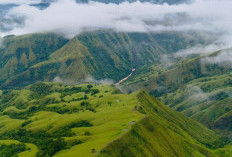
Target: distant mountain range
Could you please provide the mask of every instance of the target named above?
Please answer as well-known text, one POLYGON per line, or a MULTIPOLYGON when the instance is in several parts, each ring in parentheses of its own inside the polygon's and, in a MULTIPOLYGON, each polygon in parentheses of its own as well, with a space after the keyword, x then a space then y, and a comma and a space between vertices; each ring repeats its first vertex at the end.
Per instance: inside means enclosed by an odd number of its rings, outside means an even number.
POLYGON ((61 36, 53 34, 35 34, 19 36, 11 36, 4 39, 0 53, 0 80, 2 83, 1 87, 6 87, 23 86, 38 81, 52 81, 54 78, 59 77, 64 80, 83 82, 89 75, 97 79, 102 79, 106 78, 118 81, 128 75, 133 67, 138 71, 143 68, 155 64, 160 64, 162 56, 167 55, 189 46, 193 46, 199 43, 208 43, 198 36, 188 39, 185 38, 186 35, 181 33, 159 33, 155 34, 139 33, 118 33, 103 31, 97 31, 99 32, 87 33, 83 33, 70 40, 66 39, 61 36))

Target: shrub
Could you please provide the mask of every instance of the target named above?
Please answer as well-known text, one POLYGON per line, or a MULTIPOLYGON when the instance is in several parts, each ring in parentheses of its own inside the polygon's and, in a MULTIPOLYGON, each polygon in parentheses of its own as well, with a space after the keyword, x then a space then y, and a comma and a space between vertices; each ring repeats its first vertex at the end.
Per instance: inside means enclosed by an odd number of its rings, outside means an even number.
POLYGON ((91 85, 87 85, 87 88, 90 89, 94 86, 91 85))
POLYGON ((98 89, 91 89, 91 95, 94 95, 100 92, 98 89))
POLYGON ((72 143, 71 142, 71 147, 77 145, 84 143, 80 140, 77 140, 75 141, 72 143))
POLYGON ((27 121, 23 122, 21 126, 23 127, 31 123, 33 121, 29 120, 25 120, 27 121))
POLYGON ((11 157, 15 156, 19 153, 26 151, 27 149, 25 144, 13 144, 7 145, 4 144, 0 145, 0 156, 3 157, 11 157))
POLYGON ((51 86, 42 82, 40 82, 33 84, 30 88, 30 89, 33 93, 32 92, 31 97, 36 98, 40 98, 47 95, 52 92, 51 90, 51 86))

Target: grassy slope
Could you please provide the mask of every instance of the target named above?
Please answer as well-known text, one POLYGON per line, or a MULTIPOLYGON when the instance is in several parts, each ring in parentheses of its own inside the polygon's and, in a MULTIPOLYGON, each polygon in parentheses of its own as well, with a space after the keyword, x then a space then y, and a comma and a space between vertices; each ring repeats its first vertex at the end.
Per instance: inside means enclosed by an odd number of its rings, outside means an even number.
MULTIPOLYGON (((24 127, 25 129, 30 130, 34 132, 41 130, 41 129, 51 133, 55 131, 72 122, 83 120, 88 120, 95 126, 89 127, 73 128, 72 131, 77 135, 70 137, 65 137, 65 140, 70 144, 77 140, 80 140, 84 143, 69 148, 71 149, 64 150, 56 154, 56 156, 71 156, 75 155, 80 156, 92 156, 91 149, 94 148, 97 152, 108 143, 114 139, 120 136, 124 133, 131 127, 130 122, 136 122, 140 120, 144 115, 134 110, 134 106, 137 102, 135 98, 135 94, 130 95, 116 94, 111 94, 115 89, 109 86, 96 86, 101 92, 94 96, 88 95, 88 101, 92 107, 96 109, 96 112, 92 112, 88 110, 82 111, 77 112, 79 113, 65 114, 59 114, 55 112, 44 111, 40 111, 36 112, 33 116, 29 116, 28 119, 33 121, 24 127), (90 135, 85 135, 86 131, 90 133, 90 135), (100 95, 103 95, 103 97, 99 98, 100 95)), ((21 128, 21 123, 27 120, 18 120, 9 118, 6 114, 1 116, 2 119, 7 117, 8 124, 3 121, 0 122, 1 128, 1 133, 14 129, 15 130, 21 128)), ((79 104, 83 101, 73 101, 69 102, 58 102, 54 104, 48 104, 48 106, 58 106, 62 108, 82 108, 79 104), (67 105, 64 107, 62 106, 67 105)), ((75 93, 75 94, 67 96, 63 98, 68 101, 83 95, 82 93, 79 95, 75 93)), ((24 96, 28 91, 26 89, 20 93, 19 93, 18 97, 24 96)), ((55 93, 50 95, 46 96, 46 98, 53 97, 57 97, 61 95, 55 93)), ((12 111, 12 107, 6 107, 3 111, 12 111)), ((17 113, 26 110, 24 109, 18 110, 17 108, 17 113)), ((12 101, 15 103, 21 99, 16 99, 12 101)), ((82 85, 80 86, 86 87, 86 85, 82 85)), ((29 104, 33 102, 33 100, 28 103, 29 104)), ((29 105, 27 108, 31 107, 29 105)))
MULTIPOLYGON (((190 82, 185 86, 172 93, 166 95, 161 98, 171 107, 186 114, 187 115, 211 128, 222 130, 231 130, 231 126, 229 121, 232 108, 231 107, 231 99, 230 94, 232 90, 231 81, 231 73, 227 74, 221 75, 216 75, 212 77, 206 77, 194 80, 190 82)), ((220 133, 225 134, 225 131, 220 133)))
MULTIPOLYGON (((203 40, 185 39, 185 35, 176 33, 164 34, 127 33, 119 33, 99 31, 98 32, 84 33, 75 37, 68 42, 65 46, 53 53, 48 51, 47 55, 50 55, 48 60, 42 61, 35 65, 12 77, 3 86, 15 86, 22 83, 27 84, 40 80, 53 80, 57 75, 64 79, 73 80, 83 80, 89 75, 91 75, 97 79, 108 78, 118 80, 128 75, 133 67, 138 70, 145 66, 153 64, 160 64, 160 57, 165 54, 168 54, 191 45, 193 45, 203 40)), ((4 69, 8 67, 7 65, 4 69)))
POLYGON ((152 78, 148 80, 143 82, 143 81, 137 84, 138 86, 143 87, 154 95, 159 96, 163 94, 163 93, 167 93, 172 92, 185 85, 189 82, 196 79, 209 76, 220 75, 226 74, 230 73, 232 69, 230 65, 223 66, 216 64, 205 64, 200 61, 205 57, 198 57, 196 58, 187 60, 183 62, 182 61, 177 64, 169 69, 161 71, 161 73, 152 77, 152 78))
POLYGON ((131 130, 124 136, 116 140, 103 149, 99 155, 100 156, 116 156, 114 157, 122 156, 126 157, 133 156, 168 156, 166 157, 173 156, 218 156, 201 144, 207 142, 209 143, 213 142, 217 138, 212 131, 208 130, 201 125, 182 115, 173 111, 162 105, 159 101, 154 98, 143 92, 138 94, 138 98, 145 110, 149 115, 133 126, 131 130))
MULTIPOLYGON (((1 115, 0 118, 8 122, 0 121, 1 128, 0 129, 1 134, 8 131, 22 128, 36 132, 43 130, 51 134, 61 129, 69 123, 83 120, 87 120, 94 125, 91 127, 78 127, 70 129, 76 134, 73 136, 63 136, 69 147, 55 154, 55 156, 92 156, 97 155, 104 156, 108 156, 109 152, 113 156, 129 156, 137 154, 137 156, 152 156, 150 155, 168 156, 172 155, 177 156, 186 156, 190 155, 197 156, 217 156, 216 153, 205 146, 206 145, 213 147, 215 142, 219 137, 214 132, 209 130, 198 123, 191 120, 183 115, 172 110, 164 106, 156 99, 143 92, 135 93, 129 95, 125 94, 121 94, 115 88, 108 85, 96 85, 90 89, 97 89, 101 92, 93 95, 91 93, 87 94, 88 99, 83 101, 89 102, 91 106, 97 112, 93 112, 80 105, 82 101, 76 99, 83 97, 84 92, 76 92, 63 95, 65 89, 70 89, 75 86, 66 86, 59 84, 49 84, 49 92, 43 91, 46 94, 37 98, 37 94, 32 92, 35 87, 39 90, 37 85, 42 85, 40 84, 30 86, 21 91, 13 91, 13 95, 3 96, 1 106, 2 113, 10 115, 1 115), (24 112, 28 110, 33 106, 42 106, 49 107, 59 107, 63 109, 70 109, 77 108, 79 112, 57 113, 59 111, 49 111, 44 108, 26 116, 27 119, 22 118, 18 119, 14 118, 12 113, 24 112), (83 143, 71 144, 79 139, 83 143), (27 125, 21 126, 22 123, 31 120, 27 125), (95 148, 96 154, 90 151, 95 148), (23 108, 18 104, 26 104, 23 108), (146 111, 146 115, 140 112, 146 111)), ((75 87, 81 87, 86 90, 88 85, 79 85, 75 87)), ((220 153, 226 152, 229 148, 220 149, 220 153)))
MULTIPOLYGON (((187 59, 178 63, 177 65, 173 66, 166 70, 161 69, 159 74, 159 66, 149 70, 142 75, 138 77, 132 78, 125 84, 130 86, 134 84, 140 88, 144 88, 152 94, 160 98, 162 102, 177 110, 182 112, 196 120, 211 128, 218 130, 225 135, 225 130, 229 131, 231 130, 231 126, 229 122, 231 119, 231 90, 232 92, 231 83, 231 73, 232 69, 230 65, 224 64, 225 65, 215 64, 206 64, 202 60, 204 57, 198 57, 191 59, 187 59)), ((213 57, 220 53, 220 51, 213 53, 208 57, 213 57)))

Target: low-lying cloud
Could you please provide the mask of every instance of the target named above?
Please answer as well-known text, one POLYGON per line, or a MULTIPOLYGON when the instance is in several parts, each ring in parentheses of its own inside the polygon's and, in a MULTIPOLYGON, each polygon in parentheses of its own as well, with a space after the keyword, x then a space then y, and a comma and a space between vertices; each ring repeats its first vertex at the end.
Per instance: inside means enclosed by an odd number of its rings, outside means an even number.
POLYGON ((2 46, 3 40, 4 39, 0 37, 0 49, 2 46))
POLYGON ((210 93, 207 93, 203 92, 203 91, 200 87, 196 86, 188 85, 186 88, 187 92, 186 92, 189 97, 188 98, 193 101, 197 103, 198 103, 210 100, 209 95, 210 97, 210 93))
POLYGON ((224 45, 218 44, 220 45, 215 44, 211 44, 209 45, 205 45, 207 46, 201 45, 196 45, 196 46, 181 50, 180 50, 174 54, 175 59, 176 58, 180 58, 187 57, 191 55, 197 55, 202 54, 204 55, 209 54, 216 51, 220 50, 226 47, 226 45, 222 44, 224 45))
POLYGON ((116 83, 111 79, 109 79, 107 78, 98 80, 93 77, 89 75, 90 76, 87 76, 84 80, 80 81, 77 81, 69 79, 63 79, 60 77, 59 76, 55 77, 53 81, 57 83, 62 83, 72 85, 83 83, 89 83, 104 84, 112 84, 116 83))
POLYGON ((160 58, 161 67, 165 69, 171 67, 174 63, 174 62, 170 56, 166 55, 161 55, 160 58))
POLYGON ((208 56, 204 58, 201 59, 201 62, 205 64, 213 64, 226 65, 230 65, 231 67, 232 63, 232 51, 230 48, 229 50, 225 50, 220 52, 220 53, 217 54, 212 56, 208 56))
MULTIPOLYGON (((129 3, 130 2, 125 2, 118 4, 94 2, 90 2, 86 4, 81 3, 77 4, 74 0, 59 0, 51 4, 48 8, 41 10, 30 5, 30 3, 38 2, 39 1, 26 0, 25 3, 21 0, 13 1, 19 5, 9 10, 6 16, 9 19, 16 16, 23 21, 23 25, 14 24, 10 23, 11 27, 8 31, 0 32, 0 37, 9 34, 17 34, 15 35, 39 32, 56 32, 61 33, 70 38, 84 31, 92 31, 102 29, 108 29, 123 32, 152 32, 175 31, 200 31, 215 32, 224 34, 220 36, 227 41, 231 39, 232 29, 232 9, 231 11, 232 1, 228 0, 195 0, 195 2, 188 4, 169 5, 167 4, 157 4, 137 2, 129 3), (227 39, 223 36, 227 34, 227 39)), ((6 3, 6 0, 0 2, 1 3, 6 3)))
POLYGON ((89 83, 105 84, 114 84, 115 82, 111 79, 106 78, 104 79, 97 80, 93 77, 91 76, 87 76, 84 81, 84 82, 89 83))
POLYGON ((0 3, 1 4, 33 4, 41 2, 41 0, 1 0, 0 3))

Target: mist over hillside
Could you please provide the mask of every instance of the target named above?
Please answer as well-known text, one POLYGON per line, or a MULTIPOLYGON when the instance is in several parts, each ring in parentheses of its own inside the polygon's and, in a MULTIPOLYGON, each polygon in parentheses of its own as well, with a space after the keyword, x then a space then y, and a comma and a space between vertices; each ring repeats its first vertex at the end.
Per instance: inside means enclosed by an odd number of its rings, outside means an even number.
MULTIPOLYGON (((215 42, 229 43, 231 33, 229 29, 231 25, 228 21, 230 21, 230 8, 231 2, 227 0, 219 1, 220 0, 206 1, 195 0, 190 3, 179 3, 174 5, 170 5, 166 3, 156 4, 149 1, 123 1, 119 3, 108 3, 91 1, 87 3, 77 3, 73 0, 59 0, 49 3, 49 5, 41 10, 34 5, 38 5, 41 1, 12 1, 12 5, 7 1, 0 2, 0 5, 5 6, 6 10, 1 16, 1 36, 12 34, 18 35, 22 34, 44 32, 51 32, 60 33, 69 38, 74 36, 84 31, 92 31, 106 29, 113 30, 119 32, 158 32, 175 31, 179 32, 194 31, 203 31, 208 34, 217 34, 219 39, 215 42), (207 5, 212 6, 208 9, 204 9, 207 5)), ((48 3, 46 0, 41 3, 48 3)))

